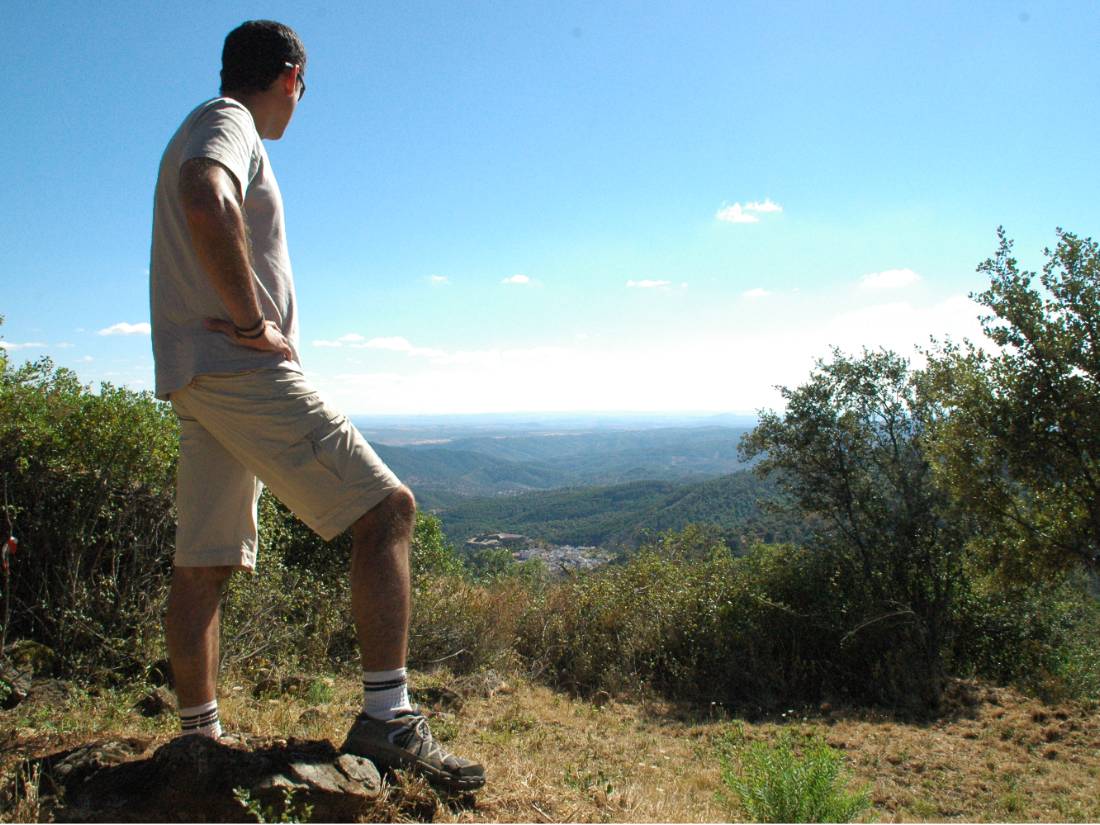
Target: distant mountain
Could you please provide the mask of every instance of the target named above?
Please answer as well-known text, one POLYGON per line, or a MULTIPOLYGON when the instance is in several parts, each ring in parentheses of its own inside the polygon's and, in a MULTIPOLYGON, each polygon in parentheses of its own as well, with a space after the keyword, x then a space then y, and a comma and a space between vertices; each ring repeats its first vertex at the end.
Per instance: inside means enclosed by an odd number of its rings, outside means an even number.
POLYGON ((425 439, 428 443, 407 442, 398 445, 375 441, 374 445, 380 456, 415 491, 425 508, 447 506, 464 497, 478 497, 572 486, 605 485, 640 480, 700 480, 728 474, 746 466, 737 456, 737 445, 746 428, 708 426, 635 430, 602 429, 595 431, 546 431, 425 439))
POLYGON ((463 501, 457 501, 439 511, 446 535, 461 546, 469 537, 483 533, 503 531, 519 533, 558 544, 594 545, 606 548, 633 548, 646 538, 670 529, 681 529, 689 524, 710 524, 717 528, 729 545, 736 548, 754 540, 775 541, 795 540, 804 534, 806 528, 770 511, 763 503, 779 498, 773 483, 756 478, 751 472, 742 471, 718 478, 694 483, 646 481, 615 485, 536 492, 463 501))

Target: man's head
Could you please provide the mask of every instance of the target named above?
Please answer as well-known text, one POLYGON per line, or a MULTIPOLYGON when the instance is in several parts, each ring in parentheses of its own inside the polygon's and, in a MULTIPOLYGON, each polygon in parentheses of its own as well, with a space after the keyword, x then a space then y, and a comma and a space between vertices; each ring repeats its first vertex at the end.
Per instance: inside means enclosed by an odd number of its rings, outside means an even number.
POLYGON ((265 91, 287 68, 286 63, 299 67, 303 74, 307 58, 304 46, 295 32, 287 26, 274 21, 264 20, 246 21, 228 34, 225 41, 222 54, 221 89, 222 94, 230 92, 248 93, 265 91))
POLYGON ((243 23, 227 35, 222 52, 221 94, 244 100, 256 117, 261 136, 276 139, 281 136, 294 111, 294 106, 305 91, 305 70, 307 55, 301 40, 291 28, 275 21, 256 20, 243 23))

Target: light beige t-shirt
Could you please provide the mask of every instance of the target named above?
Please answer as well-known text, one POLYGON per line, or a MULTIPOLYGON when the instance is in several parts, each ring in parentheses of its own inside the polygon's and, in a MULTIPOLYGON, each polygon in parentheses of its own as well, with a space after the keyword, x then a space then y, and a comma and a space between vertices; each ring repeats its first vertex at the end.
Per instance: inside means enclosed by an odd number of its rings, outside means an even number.
POLYGON ((156 396, 166 400, 171 392, 187 385, 196 374, 238 372, 279 366, 299 371, 298 336, 293 279, 286 241, 281 194, 264 147, 250 112, 242 103, 223 97, 204 102, 189 114, 170 141, 161 160, 155 194, 150 277, 150 296, 156 396), (205 318, 231 319, 196 255, 179 196, 179 169, 185 161, 203 156, 220 162, 235 176, 244 198, 243 209, 250 239, 255 286, 265 317, 277 324, 291 344, 294 357, 290 362, 278 354, 242 347, 223 334, 204 329, 205 318))

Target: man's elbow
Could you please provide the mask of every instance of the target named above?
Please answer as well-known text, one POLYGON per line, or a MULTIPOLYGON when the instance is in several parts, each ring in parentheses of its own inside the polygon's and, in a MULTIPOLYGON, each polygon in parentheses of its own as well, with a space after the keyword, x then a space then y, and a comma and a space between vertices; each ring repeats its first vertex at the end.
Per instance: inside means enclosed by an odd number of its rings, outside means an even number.
POLYGON ((233 183, 228 174, 219 164, 190 161, 181 168, 179 183, 179 196, 181 206, 187 221, 194 228, 211 223, 221 224, 229 212, 240 211, 233 183))

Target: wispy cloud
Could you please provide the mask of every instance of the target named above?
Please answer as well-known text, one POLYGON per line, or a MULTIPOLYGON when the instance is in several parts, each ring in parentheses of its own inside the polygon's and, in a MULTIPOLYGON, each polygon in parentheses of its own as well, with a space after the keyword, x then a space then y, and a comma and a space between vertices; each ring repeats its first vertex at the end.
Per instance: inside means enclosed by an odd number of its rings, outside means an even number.
POLYGON ((742 293, 742 297, 752 300, 763 298, 771 295, 771 292, 762 288, 753 288, 742 293))
POLYGON ((860 286, 865 289, 877 290, 898 289, 913 285, 921 280, 921 276, 911 269, 891 269, 864 275, 860 280, 860 286))
POLYGON ((667 287, 671 286, 671 282, 667 280, 655 280, 645 279, 643 280, 629 280, 625 283, 628 288, 647 289, 651 289, 667 287))
POLYGON ((763 202, 755 201, 746 203, 744 207, 746 211, 762 213, 777 213, 783 211, 783 207, 773 202, 770 198, 766 198, 763 202))
POLYGON ((30 349, 46 348, 48 345, 43 342, 32 342, 18 343, 0 340, 0 349, 11 351, 30 349))
POLYGON ((530 285, 532 282, 530 277, 524 274, 515 274, 502 280, 501 284, 512 285, 530 285))
POLYGON ((447 357, 447 353, 441 350, 415 346, 407 339, 401 336, 379 337, 368 339, 357 333, 349 333, 332 340, 313 340, 312 345, 319 348, 371 349, 405 353, 412 356, 435 358, 442 358, 447 357))
POLYGON ((312 341, 312 346, 323 348, 336 348, 349 347, 353 348, 365 346, 367 339, 362 335, 355 333, 348 333, 334 340, 316 340, 312 341))
POLYGON ((142 322, 134 324, 125 322, 121 322, 100 330, 96 333, 101 336, 124 335, 149 335, 151 331, 150 323, 142 322))
POLYGON ((784 211, 782 206, 766 198, 763 202, 757 201, 751 201, 744 204, 737 202, 730 205, 724 205, 715 213, 715 218, 722 222, 738 224, 754 224, 760 222, 759 214, 776 213, 784 211))
POLYGON ((436 274, 428 275, 428 280, 430 284, 437 285, 445 285, 450 283, 449 278, 446 276, 436 274))

